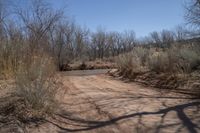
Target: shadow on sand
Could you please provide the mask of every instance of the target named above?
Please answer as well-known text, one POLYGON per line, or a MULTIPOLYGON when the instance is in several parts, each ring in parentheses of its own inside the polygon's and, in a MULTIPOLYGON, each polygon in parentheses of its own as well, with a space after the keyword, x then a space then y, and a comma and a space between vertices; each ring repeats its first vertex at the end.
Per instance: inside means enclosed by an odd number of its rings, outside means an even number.
MULTIPOLYGON (((186 128, 189 133, 198 133, 199 130, 200 132, 200 115, 196 116, 194 117, 196 118, 190 117, 196 114, 200 114, 200 101, 198 100, 187 98, 190 99, 190 102, 186 102, 182 104, 179 104, 174 106, 170 106, 170 107, 166 106, 164 102, 163 103, 163 109, 159 109, 158 111, 149 111, 151 112, 145 111, 138 111, 133 113, 129 112, 130 113, 126 114, 120 116, 114 117, 108 120, 101 121, 101 120, 97 121, 93 121, 85 119, 74 117, 73 117, 67 113, 64 113, 56 114, 56 116, 62 118, 62 119, 67 121, 68 122, 64 124, 70 124, 76 126, 76 128, 72 128, 64 127, 57 123, 61 122, 65 122, 63 121, 55 122, 47 120, 46 121, 52 124, 57 127, 61 130, 60 133, 69 132, 74 132, 87 131, 99 128, 106 127, 113 125, 122 120, 130 119, 138 119, 138 125, 144 125, 141 121, 142 117, 151 115, 160 116, 160 118, 156 127, 152 127, 154 128, 154 132, 159 133, 162 129, 166 128, 175 127, 176 129, 175 133, 179 133, 184 128, 186 128), (171 124, 165 124, 164 121, 165 118, 169 112, 175 112, 179 121, 179 122, 171 124), (189 117, 185 111, 186 109, 190 109, 191 108, 192 108, 194 109, 192 113, 189 117), (195 123, 194 121, 195 118, 195 123)), ((178 99, 182 99, 178 97, 144 97, 140 96, 142 97, 120 97, 123 98, 139 99, 148 98, 154 98, 161 99, 159 98, 178 99)), ((181 98, 184 99, 188 99, 186 98, 181 98)), ((109 100, 111 99, 106 99, 109 100)))

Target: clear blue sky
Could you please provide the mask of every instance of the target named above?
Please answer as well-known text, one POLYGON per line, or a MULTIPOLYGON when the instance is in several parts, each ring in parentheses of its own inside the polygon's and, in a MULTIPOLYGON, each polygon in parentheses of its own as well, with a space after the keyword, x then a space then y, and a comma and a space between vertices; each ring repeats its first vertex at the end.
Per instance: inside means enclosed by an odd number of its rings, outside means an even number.
POLYGON ((122 32, 125 30, 134 30, 137 36, 140 37, 144 36, 153 31, 159 31, 163 29, 173 29, 176 25, 184 23, 184 0, 52 0, 55 6, 60 6, 64 5, 63 2, 67 5, 66 14, 72 16, 78 25, 85 26, 94 31, 100 26, 105 28, 108 31, 117 31, 122 32))

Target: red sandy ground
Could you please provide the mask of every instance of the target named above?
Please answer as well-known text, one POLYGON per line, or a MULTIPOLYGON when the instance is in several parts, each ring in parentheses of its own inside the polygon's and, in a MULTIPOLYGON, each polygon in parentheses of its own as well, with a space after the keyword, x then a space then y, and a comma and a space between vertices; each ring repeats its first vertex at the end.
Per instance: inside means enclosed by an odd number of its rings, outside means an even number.
POLYGON ((196 133, 200 132, 200 101, 196 99, 192 99, 187 96, 170 92, 162 91, 158 91, 158 89, 147 87, 134 83, 119 80, 119 79, 108 76, 104 74, 84 76, 67 76, 63 73, 63 81, 65 86, 59 96, 60 104, 60 110, 52 117, 46 119, 44 123, 26 126, 26 132, 35 133, 62 133, 73 132, 106 133, 196 133))

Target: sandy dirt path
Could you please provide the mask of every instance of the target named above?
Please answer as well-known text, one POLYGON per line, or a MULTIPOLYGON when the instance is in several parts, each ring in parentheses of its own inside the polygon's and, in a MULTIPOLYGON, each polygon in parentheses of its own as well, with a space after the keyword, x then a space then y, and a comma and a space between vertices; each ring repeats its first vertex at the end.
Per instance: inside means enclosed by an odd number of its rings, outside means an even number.
POLYGON ((40 125, 37 129, 34 128, 28 132, 51 132, 55 133, 76 132, 103 133, 196 133, 200 132, 200 101, 196 99, 191 99, 184 95, 173 93, 167 93, 167 91, 158 91, 157 89, 143 86, 136 83, 126 82, 109 76, 104 74, 99 74, 95 73, 95 75, 91 74, 87 75, 69 74, 70 76, 63 74, 63 78, 65 89, 60 97, 62 110, 51 118, 47 119, 45 123, 40 125))

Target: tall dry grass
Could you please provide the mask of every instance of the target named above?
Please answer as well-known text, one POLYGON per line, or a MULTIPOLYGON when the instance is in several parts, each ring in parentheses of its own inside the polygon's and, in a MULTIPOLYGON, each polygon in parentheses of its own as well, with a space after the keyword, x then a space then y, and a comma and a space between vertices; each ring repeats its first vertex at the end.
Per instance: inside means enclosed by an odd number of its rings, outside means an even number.
POLYGON ((123 73, 127 75, 127 76, 129 75, 133 75, 131 74, 142 72, 144 69, 145 71, 146 60, 149 54, 149 50, 141 47, 137 47, 135 48, 129 53, 123 54, 118 56, 117 60, 116 58, 117 65, 121 73, 123 73))
POLYGON ((56 108, 57 102, 55 98, 59 88, 58 82, 55 76, 56 74, 56 70, 55 65, 52 59, 47 56, 39 57, 40 56, 35 56, 31 58, 31 63, 27 65, 27 62, 23 62, 19 68, 19 69, 16 74, 16 94, 25 101, 26 105, 33 109, 43 113, 52 113, 56 108))

